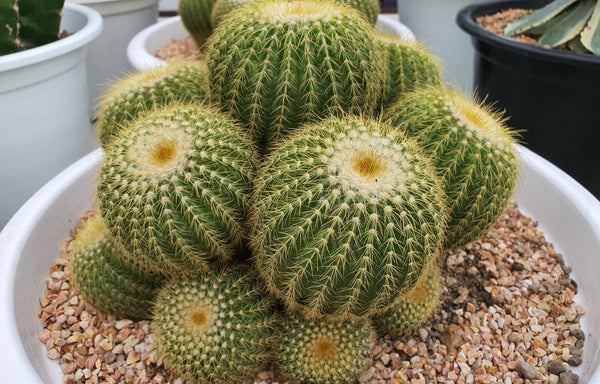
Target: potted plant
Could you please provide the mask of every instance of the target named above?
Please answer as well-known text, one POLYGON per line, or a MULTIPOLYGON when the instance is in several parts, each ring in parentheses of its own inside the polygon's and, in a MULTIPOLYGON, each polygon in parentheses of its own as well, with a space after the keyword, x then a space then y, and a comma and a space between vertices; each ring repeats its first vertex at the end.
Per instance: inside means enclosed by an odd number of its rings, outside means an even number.
POLYGON ((397 0, 397 7, 400 20, 414 32, 418 40, 424 42, 436 54, 442 59, 442 64, 445 70, 445 80, 450 84, 457 84, 465 90, 472 90, 473 82, 472 76, 473 66, 473 53, 469 46, 468 40, 454 23, 454 16, 462 7, 478 2, 478 0, 397 0))
MULTIPOLYGON (((514 8, 540 9, 551 2, 544 0, 525 1, 495 1, 465 8, 458 14, 457 21, 461 28, 471 35, 476 57, 475 62, 475 85, 480 95, 488 95, 488 100, 507 110, 511 125, 523 130, 523 139, 531 149, 549 159, 576 179, 598 197, 600 193, 600 179, 595 171, 600 165, 600 158, 595 144, 600 137, 596 128, 600 122, 594 106, 597 100, 597 91, 600 86, 600 57, 591 54, 552 49, 520 42, 490 32, 478 25, 477 18, 514 8)), ((580 28, 571 36, 577 38, 580 28)))
MULTIPOLYGON (((27 50, 12 49, 13 53, 0 56, 0 142, 0 181, 2 188, 0 195, 0 226, 4 225, 21 204, 42 185, 65 166, 94 148, 94 134, 89 122, 89 93, 84 62, 88 44, 101 33, 102 19, 97 12, 79 5, 68 4, 63 8, 60 29, 68 32, 68 36, 58 40, 58 19, 61 6, 56 5, 52 12, 41 13, 42 21, 36 21, 44 26, 44 34, 52 36, 35 40, 49 42, 37 47, 29 46, 27 50), (53 23, 54 31, 46 28, 53 23)), ((12 12, 2 8, 3 23, 13 22, 13 33, 18 16, 6 17, 12 12)), ((8 33, 0 39, 4 42, 15 42, 15 36, 10 37, 8 33)), ((21 10, 25 10, 25 4, 33 2, 22 1, 21 10)), ((41 7, 34 2, 32 7, 41 7)))
POLYGON ((88 68, 88 80, 91 88, 90 99, 93 108, 101 95, 106 89, 108 83, 132 68, 126 56, 127 45, 130 39, 141 30, 156 22, 158 15, 158 0, 67 0, 67 1, 87 6, 99 12, 103 16, 104 29, 100 36, 91 44, 87 62, 88 68))

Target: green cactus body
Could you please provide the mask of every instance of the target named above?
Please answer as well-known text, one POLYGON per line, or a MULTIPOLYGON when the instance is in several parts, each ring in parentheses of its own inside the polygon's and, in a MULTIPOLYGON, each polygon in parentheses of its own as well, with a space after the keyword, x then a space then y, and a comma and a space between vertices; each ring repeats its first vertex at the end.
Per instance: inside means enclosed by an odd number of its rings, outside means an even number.
POLYGON ((241 382, 245 378, 262 370, 271 359, 276 339, 275 332, 275 317, 272 302, 259 287, 260 285, 253 278, 238 271, 216 272, 205 277, 196 277, 190 280, 174 280, 166 284, 161 290, 156 301, 152 326, 156 333, 158 348, 169 368, 180 375, 195 382, 213 384, 241 382))
POLYGON ((383 61, 373 42, 373 28, 356 11, 345 5, 327 1, 312 0, 302 1, 273 0, 254 2, 234 11, 219 24, 207 45, 207 58, 213 100, 248 126, 264 152, 274 142, 303 123, 334 114, 349 113, 372 113, 380 98, 384 78, 380 66, 383 61))
POLYGON ((217 26, 220 21, 228 14, 234 10, 246 4, 256 0, 217 0, 213 8, 211 16, 211 21, 213 28, 217 26))
POLYGON ((257 189, 255 210, 252 215, 253 234, 252 244, 258 267, 271 292, 284 300, 290 309, 302 309, 308 317, 362 317, 391 304, 396 296, 412 288, 430 259, 438 253, 443 237, 446 204, 441 185, 429 160, 420 154, 417 144, 383 125, 359 118, 333 119, 307 127, 282 144, 266 161, 257 189))
POLYGON ((132 74, 116 82, 103 97, 99 104, 99 111, 97 125, 100 141, 104 147, 132 120, 142 113, 157 107, 162 107, 174 102, 200 102, 206 99, 209 91, 206 65, 202 62, 189 61, 187 62, 174 62, 164 67, 160 67, 132 74))
POLYGON ((212 10, 217 0, 179 0, 178 12, 185 27, 196 43, 199 49, 202 49, 206 40, 212 32, 211 21, 211 16, 212 10))
POLYGON ((112 240, 104 222, 99 214, 95 213, 78 233, 71 245, 70 256, 71 281, 76 291, 99 310, 120 317, 129 318, 134 320, 150 318, 152 306, 159 280, 150 278, 134 268, 125 260, 129 257, 125 253, 124 249, 112 240))
POLYGON ((283 315, 277 362, 277 368, 286 379, 294 383, 335 384, 345 384, 351 382, 371 364, 371 346, 374 341, 374 334, 368 320, 354 320, 335 322, 320 320, 307 320, 298 313, 290 312, 283 315))
POLYGON ((255 168, 254 159, 256 155, 250 139, 225 116, 205 106, 176 104, 143 115, 122 132, 106 150, 106 157, 100 173, 98 192, 101 210, 111 232, 131 253, 145 262, 150 268, 168 275, 195 273, 210 268, 211 264, 229 261, 241 246, 245 234, 242 226, 249 208, 247 196, 252 190, 252 176, 255 168))
POLYGON ((416 285, 408 294, 397 299, 392 306, 385 311, 371 318, 375 327, 381 334, 387 334, 394 338, 397 338, 412 334, 428 321, 438 308, 441 293, 440 272, 434 259, 427 267, 416 285))
POLYGON ((513 145, 515 143, 514 134, 505 126, 501 117, 485 107, 458 93, 439 88, 430 88, 417 91, 405 97, 387 111, 387 117, 394 126, 419 142, 433 159, 439 175, 444 181, 444 185, 450 206, 450 215, 445 248, 454 248, 463 246, 479 238, 489 230, 505 211, 514 190, 517 178, 518 164, 517 155, 513 145))
POLYGON ((385 109, 404 94, 426 85, 441 85, 441 77, 439 67, 434 58, 422 47, 416 43, 407 42, 400 38, 394 36, 381 34, 376 34, 375 42, 380 49, 384 52, 387 68, 385 85, 383 94, 382 105, 385 109))

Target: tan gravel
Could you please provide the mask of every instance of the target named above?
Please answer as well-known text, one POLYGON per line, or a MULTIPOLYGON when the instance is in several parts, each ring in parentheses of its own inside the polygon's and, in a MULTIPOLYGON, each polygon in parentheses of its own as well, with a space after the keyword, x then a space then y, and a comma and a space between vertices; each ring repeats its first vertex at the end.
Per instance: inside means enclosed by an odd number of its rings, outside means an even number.
POLYGON ((162 60, 176 60, 189 59, 202 60, 204 57, 203 53, 199 52, 198 48, 194 41, 190 36, 182 40, 174 40, 167 44, 162 46, 155 52, 154 56, 162 60))
MULTIPOLYGON (((586 311, 573 301, 578 286, 569 277, 570 269, 537 229, 534 221, 512 206, 496 227, 480 240, 456 252, 448 252, 440 257, 443 280, 442 302, 435 318, 412 337, 395 340, 382 336, 373 349, 373 365, 358 378, 361 383, 387 384, 450 383, 577 383, 578 377, 569 370, 569 364, 580 364, 585 335, 578 320, 586 311)), ((61 365, 64 383, 169 383, 184 384, 182 380, 169 373, 155 349, 154 336, 148 321, 134 322, 99 313, 71 289, 67 264, 69 239, 63 244, 61 252, 46 281, 47 289, 40 302, 42 308, 38 314, 44 326, 38 337, 47 347, 47 356, 61 365)), ((263 372, 253 379, 256 384, 278 383, 272 372, 263 372)))

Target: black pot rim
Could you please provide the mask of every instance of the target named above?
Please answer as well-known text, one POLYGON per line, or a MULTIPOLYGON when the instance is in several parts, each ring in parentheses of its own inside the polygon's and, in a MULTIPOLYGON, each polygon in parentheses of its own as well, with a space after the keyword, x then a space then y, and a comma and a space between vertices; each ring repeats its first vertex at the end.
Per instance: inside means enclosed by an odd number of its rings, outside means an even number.
POLYGON ((490 14, 506 9, 517 6, 520 8, 526 7, 528 2, 513 0, 497 0, 484 3, 470 5, 460 10, 456 18, 456 22, 460 28, 472 36, 489 44, 506 50, 514 53, 524 55, 535 58, 573 66, 594 67, 600 67, 600 56, 588 55, 559 51, 523 43, 504 37, 499 36, 482 28, 476 23, 474 13, 478 16, 490 14))

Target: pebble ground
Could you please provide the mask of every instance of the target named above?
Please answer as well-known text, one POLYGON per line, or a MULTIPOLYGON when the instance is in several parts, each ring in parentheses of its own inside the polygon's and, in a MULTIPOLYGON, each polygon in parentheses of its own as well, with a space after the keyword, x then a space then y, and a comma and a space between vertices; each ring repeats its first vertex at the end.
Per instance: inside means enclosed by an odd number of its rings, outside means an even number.
MULTIPOLYGON (((572 300, 577 291, 577 283, 568 277, 572 269, 564 264, 562 257, 537 229, 534 221, 520 213, 516 206, 511 206, 507 213, 485 237, 461 250, 443 254, 438 261, 442 269, 443 289, 441 304, 433 319, 410 338, 394 340, 382 334, 373 347, 373 365, 358 378, 358 382, 375 384, 476 383, 534 384, 551 383, 574 384, 580 380, 570 368, 581 364, 585 335, 578 320, 586 311, 572 300)), ((61 252, 46 281, 48 287, 40 301, 39 317, 44 327, 38 337, 46 347, 48 357, 61 365, 64 383, 166 383, 181 384, 185 381, 170 374, 155 348, 155 339, 148 321, 134 322, 99 313, 72 290, 69 282, 68 255, 69 239, 64 242, 61 252)), ((279 384, 271 372, 263 372, 245 384, 279 384)))

